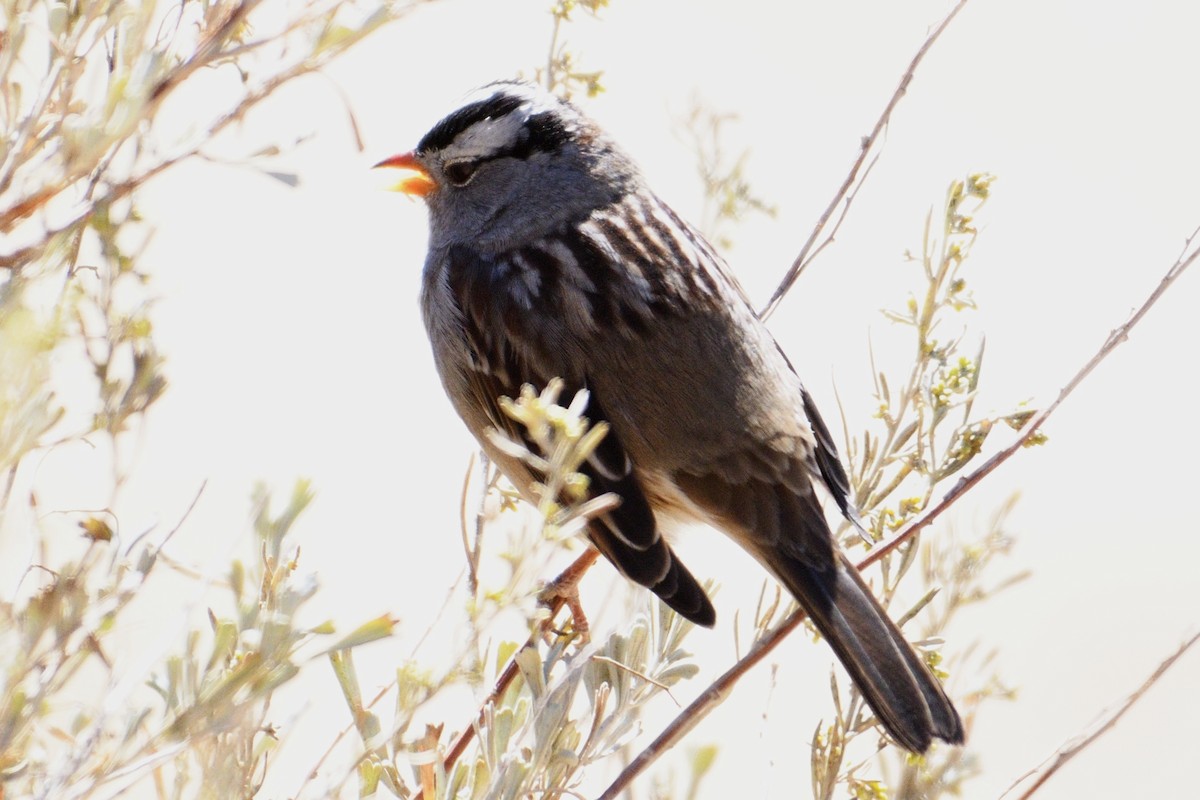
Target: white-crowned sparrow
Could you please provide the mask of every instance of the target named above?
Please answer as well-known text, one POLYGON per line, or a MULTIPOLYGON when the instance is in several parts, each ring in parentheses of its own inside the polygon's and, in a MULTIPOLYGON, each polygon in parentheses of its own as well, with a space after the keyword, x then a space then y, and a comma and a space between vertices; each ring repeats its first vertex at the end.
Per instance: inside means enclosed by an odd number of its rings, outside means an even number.
POLYGON ((540 389, 557 376, 569 390, 589 389, 588 418, 612 426, 594 457, 582 467, 595 494, 614 492, 623 502, 586 531, 591 543, 628 577, 651 590, 680 614, 702 625, 712 625, 716 614, 705 592, 658 532, 664 518, 699 519, 725 531, 781 581, 807 611, 891 736, 909 751, 924 752, 934 737, 956 744, 964 739, 960 718, 935 677, 875 600, 856 570, 836 546, 813 486, 822 482, 843 513, 852 515, 846 478, 830 434, 797 376, 718 253, 647 187, 632 161, 572 105, 524 83, 501 82, 490 85, 430 129, 414 150, 379 163, 411 171, 396 188, 425 198, 430 216, 429 248, 423 276, 422 308, 442 382, 459 415, 502 471, 522 490, 534 479, 525 463, 495 448, 486 432, 492 427, 521 436, 497 405, 499 396, 515 397, 526 382, 540 389))

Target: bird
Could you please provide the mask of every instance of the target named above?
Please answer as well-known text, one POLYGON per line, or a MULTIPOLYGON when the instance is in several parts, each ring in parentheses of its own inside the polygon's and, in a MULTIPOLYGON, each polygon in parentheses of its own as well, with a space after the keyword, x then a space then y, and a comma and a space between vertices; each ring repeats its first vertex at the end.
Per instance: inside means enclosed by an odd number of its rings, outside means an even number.
POLYGON ((733 538, 794 596, 833 651, 890 737, 909 752, 925 753, 935 738, 956 745, 965 740, 962 720, 937 678, 904 637, 834 539, 817 490, 819 486, 847 518, 858 520, 832 436, 807 390, 720 254, 650 189, 632 158, 574 104, 526 81, 500 81, 478 88, 407 151, 375 164, 405 171, 395 189, 426 201, 429 223, 428 249, 421 279, 421 309, 442 386, 462 421, 501 471, 525 494, 538 478, 528 461, 497 445, 490 430, 521 440, 522 432, 501 410, 500 399, 560 379, 569 394, 586 389, 586 419, 609 429, 582 467, 591 497, 612 494, 621 502, 587 525, 586 537, 624 576, 649 589, 684 618, 711 628, 717 615, 705 590, 662 533, 677 521, 703 521, 733 538))

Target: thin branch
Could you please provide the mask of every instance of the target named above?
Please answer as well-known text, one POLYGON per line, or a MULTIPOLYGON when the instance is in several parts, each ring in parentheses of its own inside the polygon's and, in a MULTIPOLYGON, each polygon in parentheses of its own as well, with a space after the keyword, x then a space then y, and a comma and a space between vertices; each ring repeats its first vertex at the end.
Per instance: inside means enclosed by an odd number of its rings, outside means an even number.
POLYGON ((765 320, 773 313, 799 276, 825 247, 831 242, 844 220, 858 188, 851 191, 857 181, 860 188, 870 169, 865 172, 859 181, 859 174, 887 125, 895 108, 906 93, 917 68, 933 45, 965 5, 968 0, 959 0, 938 26, 930 33, 913 58, 870 134, 862 140, 859 154, 842 184, 829 204, 823 212, 808 239, 769 301, 760 312, 760 318, 765 320), (846 205, 831 231, 818 246, 817 243, 830 219, 843 201, 846 205))
POLYGON ((875 563, 931 523, 963 495, 1034 438, 1048 419, 1062 403, 1104 359, 1128 338, 1133 329, 1186 269, 1200 257, 1200 247, 1193 248, 1200 233, 1198 226, 1186 240, 1179 256, 1144 302, 1125 323, 1112 331, 1097 352, 1070 380, 1060 391, 1056 399, 1025 425, 1020 436, 1008 446, 994 455, 969 474, 960 479, 941 501, 891 539, 874 548, 860 567, 875 563))
MULTIPOLYGON (((215 59, 226 57, 221 49, 250 12, 262 0, 245 0, 229 11, 220 25, 204 37, 193 56, 167 73, 149 93, 146 106, 141 112, 142 119, 148 120, 154 117, 158 107, 169 92, 180 85, 197 70, 209 66, 215 59)), ((36 211, 85 175, 73 173, 64 176, 54 185, 44 187, 33 195, 0 214, 0 229, 6 230, 20 220, 36 211)), ((20 163, 11 160, 20 149, 13 148, 10 153, 11 171, 7 171, 0 183, 6 185, 20 163)), ((113 152, 127 141, 128 136, 120 136, 112 145, 109 152, 113 152)), ((48 78, 45 86, 47 91, 53 88, 54 82, 48 78)), ((89 216, 96 204, 90 201, 87 206, 89 216)), ((31 114, 28 119, 36 121, 43 113, 39 110, 37 117, 31 114)), ((63 63, 64 59, 56 59, 54 65, 56 69, 63 63)), ((63 227, 68 229, 74 226, 75 222, 63 227)), ((74 52, 75 45, 65 52, 74 52)), ((81 31, 87 26, 80 26, 81 31)), ((9 163, 4 169, 9 170, 9 163)))
POLYGON ((476 464, 476 457, 474 451, 470 457, 463 479, 460 497, 460 532, 466 563, 468 592, 473 602, 478 595, 478 578, 477 574, 479 555, 479 535, 480 531, 479 520, 482 518, 487 497, 486 478, 486 463, 483 468, 483 475, 485 487, 479 502, 479 509, 476 513, 476 543, 472 545, 468 522, 468 510, 471 476, 476 464))
POLYGON ((545 79, 545 87, 547 91, 553 92, 556 86, 557 81, 556 70, 556 65, 558 57, 558 42, 562 21, 562 17, 558 14, 553 14, 554 20, 550 44, 547 56, 545 79))
MULTIPOLYGON (((43 234, 40 242, 13 252, 0 255, 0 269, 19 270, 22 264, 41 255, 53 238, 86 223, 91 217, 95 206, 102 203, 111 203, 124 198, 160 172, 198 154, 202 146, 227 127, 240 120, 253 108, 285 84, 300 77, 317 72, 334 58, 387 23, 399 18, 417 6, 431 0, 415 0, 411 5, 396 9, 366 25, 345 35, 337 43, 269 77, 255 89, 248 91, 234 107, 215 119, 198 139, 182 151, 147 168, 140 173, 110 186, 100 199, 90 203, 70 221, 43 234)), ((150 92, 145 118, 152 119, 163 98, 199 69, 227 56, 220 48, 223 40, 215 33, 206 37, 194 55, 161 79, 150 92)), ((12 208, 0 212, 0 231, 5 229, 40 208, 84 175, 71 174, 63 177, 54 186, 46 187, 12 208)), ((261 0, 244 0, 223 21, 220 28, 227 36, 261 0)), ((306 18, 290 27, 289 32, 307 22, 306 18)), ((114 148, 124 143, 116 142, 114 148)))
POLYGON ((1018 800, 1028 800, 1044 783, 1073 758, 1105 734, 1114 728, 1118 722, 1173 665, 1194 645, 1200 640, 1199 632, 1184 643, 1171 655, 1159 664, 1153 673, 1113 712, 1089 734, 1082 734, 1065 744, 1039 767, 1042 771, 1032 770, 1019 777, 1000 797, 1005 797, 1023 781, 1033 775, 1038 776, 1032 786, 1022 794, 1018 800))
MULTIPOLYGON (((566 596, 551 592, 547 601, 549 613, 541 629, 532 634, 525 644, 512 654, 502 674, 497 678, 492 691, 481 705, 476 717, 481 723, 486 720, 486 711, 489 705, 497 705, 519 673, 517 657, 521 651, 531 647, 536 647, 544 628, 548 627, 566 602, 566 596)), ((576 583, 594 563, 599 556, 599 552, 590 547, 573 562, 552 582, 551 586, 576 583)), ((475 736, 476 725, 472 724, 466 726, 458 735, 443 759, 443 771, 449 775, 454 765, 475 736)), ((422 789, 418 789, 414 796, 422 797, 422 789)))
MULTIPOLYGON (((155 546, 160 553, 190 517, 201 498, 207 486, 207 478, 202 482, 192 500, 176 524, 155 546)), ((124 550, 124 557, 129 556, 137 545, 155 529, 149 528, 145 532, 134 538, 124 550)))
MULTIPOLYGON (((1181 274, 1200 257, 1200 248, 1192 249, 1200 232, 1199 226, 1187 239, 1180 255, 1154 290, 1127 322, 1111 332, 1097 353, 1075 374, 1053 402, 1026 425, 1022 433, 1013 443, 956 484, 937 506, 933 507, 890 540, 875 547, 857 566, 861 570, 878 561, 930 524, 969 490, 1030 441, 1067 396, 1119 345, 1127 340, 1131 331, 1181 274)), ((613 800, 639 775, 664 753, 675 745, 729 694, 736 682, 771 651, 806 618, 806 612, 800 607, 776 628, 757 642, 746 655, 718 678, 670 723, 657 738, 630 763, 597 800, 613 800)))
POLYGON ((223 49, 254 8, 262 0, 245 0, 227 11, 223 20, 215 29, 207 33, 200 42, 192 56, 165 75, 149 93, 148 99, 152 107, 157 104, 195 72, 208 66, 217 59, 225 57, 223 49))
POLYGON ((800 607, 772 631, 754 644, 747 654, 711 684, 670 723, 657 738, 631 761, 616 779, 596 800, 615 800, 632 782, 664 753, 676 745, 710 712, 726 699, 736 682, 772 650, 806 618, 806 612, 800 607))
POLYGON ((70 39, 62 44, 60 52, 51 58, 49 69, 34 103, 22 120, 14 140, 7 146, 5 155, 0 166, 0 193, 8 191, 21 163, 21 156, 25 152, 29 140, 34 134, 38 121, 45 117, 45 112, 53 100, 64 70, 68 65, 68 60, 60 57, 61 53, 76 53, 83 36, 102 9, 102 4, 87 4, 79 10, 82 18, 76 22, 70 39))
MULTIPOLYGON (((47 232, 39 243, 0 257, 0 268, 18 269, 26 260, 39 256, 54 238, 87 223, 94 213, 95 206, 102 203, 113 203, 126 197, 158 174, 174 165, 199 154, 202 146, 227 127, 243 118, 245 114, 285 84, 295 79, 316 71, 329 61, 329 56, 323 55, 301 62, 271 77, 256 89, 247 93, 235 107, 220 116, 208 127, 203 138, 190 145, 181 152, 166 158, 124 181, 111 185, 99 200, 90 203, 68 222, 47 232)), ((346 39, 348 43, 356 42, 371 31, 360 31, 346 39)), ((9 216, 19 213, 19 208, 0 215, 0 224, 8 224, 9 216)), ((55 195, 71 181, 65 181, 53 191, 55 195)))
MULTIPOLYGON (((320 775, 321 770, 328 759, 335 751, 339 743, 353 731, 357 730, 357 721, 352 721, 337 733, 325 751, 309 770, 304 779, 292 797, 297 798, 302 796, 304 791, 309 785, 314 780, 320 775)), ((395 680, 379 689, 374 697, 362 707, 365 709, 371 709, 383 699, 395 686, 395 680)))

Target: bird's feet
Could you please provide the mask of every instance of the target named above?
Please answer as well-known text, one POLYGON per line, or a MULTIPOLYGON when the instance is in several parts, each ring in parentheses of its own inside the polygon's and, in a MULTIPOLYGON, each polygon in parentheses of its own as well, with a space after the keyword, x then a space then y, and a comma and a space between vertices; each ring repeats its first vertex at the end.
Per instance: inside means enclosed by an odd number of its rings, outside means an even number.
POLYGON ((581 643, 588 643, 590 628, 587 618, 579 598, 578 585, 583 576, 599 555, 596 550, 590 548, 539 592, 539 602, 550 610, 543 624, 543 632, 560 635, 580 637, 581 643), (569 611, 570 627, 566 629, 556 627, 554 621, 564 604, 569 611))

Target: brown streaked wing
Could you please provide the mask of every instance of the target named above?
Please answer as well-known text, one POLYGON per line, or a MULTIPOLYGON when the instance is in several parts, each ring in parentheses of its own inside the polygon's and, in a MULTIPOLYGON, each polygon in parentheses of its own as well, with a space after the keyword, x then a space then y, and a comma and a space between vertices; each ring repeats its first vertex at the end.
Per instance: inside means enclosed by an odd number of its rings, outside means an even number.
MULTIPOLYGON (((499 408, 498 397, 515 397, 525 382, 540 390, 554 377, 564 380, 564 397, 571 398, 587 381, 556 362, 556 349, 543 338, 535 322, 537 301, 553 302, 539 293, 561 284, 545 279, 545 250, 529 257, 484 259, 465 248, 453 248, 450 254, 448 282, 461 313, 463 334, 474 352, 471 383, 475 401, 498 429, 536 451, 524 431, 499 408)), ((589 525, 588 538, 625 576, 652 590, 682 615, 700 624, 712 625, 716 614, 701 586, 676 557, 658 531, 656 518, 616 432, 611 428, 591 457, 579 468, 589 479, 591 496, 613 493, 622 503, 589 525)), ((591 393, 584 413, 593 424, 607 419, 597 397, 591 393)), ((526 476, 509 476, 520 485, 526 476)))

